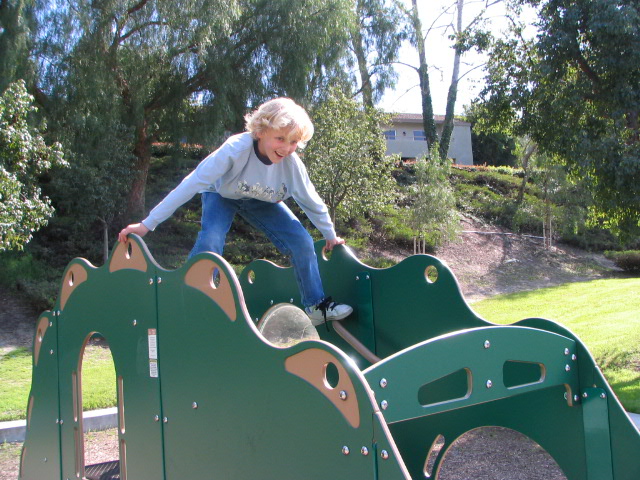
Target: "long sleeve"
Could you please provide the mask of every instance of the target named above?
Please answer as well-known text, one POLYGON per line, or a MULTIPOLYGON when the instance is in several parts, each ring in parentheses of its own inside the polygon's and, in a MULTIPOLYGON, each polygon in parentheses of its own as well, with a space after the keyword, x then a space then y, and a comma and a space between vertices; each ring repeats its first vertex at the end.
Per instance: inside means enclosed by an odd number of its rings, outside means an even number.
POLYGON ((334 240, 337 236, 333 223, 331 219, 326 205, 317 192, 308 175, 306 168, 301 160, 296 156, 296 165, 298 173, 294 181, 292 196, 296 202, 301 207, 312 222, 321 233, 326 240, 334 240))
POLYGON ((246 148, 247 141, 240 134, 229 139, 218 149, 209 155, 173 190, 156 206, 142 222, 148 229, 153 230, 162 222, 171 216, 175 210, 191 199, 197 193, 209 190, 224 175, 233 167, 234 161, 246 148))

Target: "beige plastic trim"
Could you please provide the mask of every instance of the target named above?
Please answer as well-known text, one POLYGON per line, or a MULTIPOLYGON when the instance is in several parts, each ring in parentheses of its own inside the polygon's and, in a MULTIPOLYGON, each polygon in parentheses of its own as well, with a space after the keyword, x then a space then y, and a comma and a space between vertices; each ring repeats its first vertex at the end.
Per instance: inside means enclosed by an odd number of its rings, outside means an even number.
POLYGON ((185 284, 197 289, 212 299, 225 313, 229 317, 231 321, 235 321, 237 317, 236 305, 234 295, 229 280, 220 265, 209 259, 202 259, 193 264, 186 273, 185 278, 185 284), (219 276, 219 284, 215 286, 213 274, 217 268, 219 276))
POLYGON ((34 358, 34 366, 37 367, 39 359, 40 352, 45 335, 49 325, 49 319, 45 317, 41 317, 38 322, 36 332, 36 336, 34 342, 33 352, 34 358))
POLYGON ((142 250, 140 246, 135 241, 129 240, 127 242, 118 244, 112 255, 109 265, 109 272, 113 273, 113 272, 125 269, 132 269, 144 272, 148 270, 148 265, 142 250))
POLYGON ((317 348, 312 348, 298 353, 289 357, 285 360, 285 369, 289 372, 300 377, 308 382, 326 396, 343 415, 349 424, 354 428, 358 428, 360 424, 360 415, 358 401, 351 378, 339 359, 330 353, 317 348), (326 368, 331 363, 338 369, 339 379, 337 385, 333 388, 326 380, 326 368), (346 393, 346 397, 343 401, 340 397, 341 392, 346 393))
POLYGON ((81 265, 76 263, 72 265, 67 271, 64 277, 60 297, 60 309, 64 310, 66 304, 70 296, 78 286, 87 280, 88 274, 85 268, 81 265))

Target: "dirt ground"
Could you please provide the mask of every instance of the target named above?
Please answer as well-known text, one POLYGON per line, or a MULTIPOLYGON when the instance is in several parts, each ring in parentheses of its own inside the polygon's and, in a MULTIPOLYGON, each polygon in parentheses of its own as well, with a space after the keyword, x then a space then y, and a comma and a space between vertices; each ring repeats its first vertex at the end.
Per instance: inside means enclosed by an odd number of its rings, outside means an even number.
MULTIPOLYGON (((619 274, 613 264, 602 256, 566 246, 557 245, 548 250, 544 248, 540 239, 511 235, 498 229, 465 219, 459 241, 445 245, 436 253, 437 257, 445 261, 455 274, 465 297, 470 303, 493 295, 613 276, 619 274)), ((438 480, 561 480, 566 478, 549 455, 535 443, 518 433, 504 429, 492 427, 469 432, 457 440, 447 452, 438 480)), ((34 325, 39 313, 30 308, 23 297, 0 288, 0 357, 19 346, 31 346, 34 325)), ((87 465, 117 459, 116 430, 92 433, 86 437, 87 465)), ((0 480, 17 480, 18 467, 21 444, 0 444, 0 480)), ((414 252, 388 249, 370 252, 399 260, 414 252)))

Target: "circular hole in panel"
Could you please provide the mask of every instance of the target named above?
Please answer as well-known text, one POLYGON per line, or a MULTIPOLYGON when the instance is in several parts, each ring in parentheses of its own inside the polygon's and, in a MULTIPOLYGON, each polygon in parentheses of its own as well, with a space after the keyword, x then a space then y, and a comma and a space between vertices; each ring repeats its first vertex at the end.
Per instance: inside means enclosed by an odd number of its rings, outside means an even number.
POLYGON ((215 267, 212 272, 212 280, 211 284, 212 288, 216 289, 220 286, 221 276, 219 268, 215 267))
POLYGON ((437 268, 435 266, 431 265, 425 269, 425 277, 428 283, 434 283, 437 281, 439 273, 437 268))
POLYGON ((74 273, 71 271, 70 270, 68 277, 68 284, 69 286, 73 286, 74 284, 74 273))
POLYGON ((131 258, 133 251, 132 243, 133 242, 129 241, 127 243, 127 248, 126 253, 125 255, 127 259, 131 259, 131 258))
POLYGON ((256 276, 254 271, 252 270, 250 270, 247 274, 248 283, 253 284, 255 281, 256 276))
POLYGON ((339 382, 339 372, 337 367, 333 362, 328 362, 324 367, 324 383, 327 388, 332 389, 336 388, 339 382))

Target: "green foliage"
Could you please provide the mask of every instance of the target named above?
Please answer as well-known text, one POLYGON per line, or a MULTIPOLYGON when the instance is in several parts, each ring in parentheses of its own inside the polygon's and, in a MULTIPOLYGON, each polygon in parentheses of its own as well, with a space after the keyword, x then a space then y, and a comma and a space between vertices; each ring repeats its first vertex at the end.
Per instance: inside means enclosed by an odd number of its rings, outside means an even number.
POLYGON ((390 119, 376 110, 364 109, 354 100, 349 98, 340 90, 333 90, 332 94, 316 108, 312 112, 316 132, 304 152, 303 158, 318 192, 328 206, 332 219, 344 222, 368 212, 380 210, 393 201, 394 183, 390 173, 393 166, 394 158, 385 156, 386 144, 380 126, 390 119))
POLYGON ((620 268, 625 271, 635 273, 640 273, 640 250, 628 250, 626 251, 606 251, 605 256, 616 264, 620 268))
POLYGON ((439 147, 437 143, 431 146, 429 158, 422 157, 416 160, 416 183, 409 188, 409 195, 411 203, 409 218, 409 225, 422 237, 429 243, 436 246, 441 244, 445 241, 454 239, 459 229, 459 215, 455 207, 455 199, 449 178, 450 172, 450 162, 445 158, 440 158, 439 147))
POLYGON ((41 228, 53 213, 53 208, 49 199, 42 194, 38 178, 54 167, 66 165, 59 143, 47 147, 41 133, 45 126, 35 127, 29 123, 29 116, 36 110, 33 104, 33 97, 27 93, 24 82, 19 81, 10 85, 0 98, 0 251, 15 249, 21 250, 31 240, 33 232, 41 228))
POLYGON ((484 119, 503 126, 508 124, 515 134, 527 134, 536 141, 542 151, 561 160, 575 177, 584 179, 593 196, 592 215, 628 236, 637 235, 640 230, 640 116, 640 10, 636 3, 613 2, 606 0, 555 1, 521 0, 518 5, 532 5, 538 9, 540 34, 530 41, 522 38, 523 26, 515 24, 509 39, 494 42, 489 55, 487 85, 482 94, 484 119))

